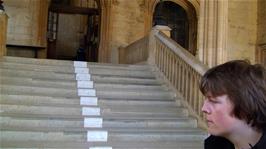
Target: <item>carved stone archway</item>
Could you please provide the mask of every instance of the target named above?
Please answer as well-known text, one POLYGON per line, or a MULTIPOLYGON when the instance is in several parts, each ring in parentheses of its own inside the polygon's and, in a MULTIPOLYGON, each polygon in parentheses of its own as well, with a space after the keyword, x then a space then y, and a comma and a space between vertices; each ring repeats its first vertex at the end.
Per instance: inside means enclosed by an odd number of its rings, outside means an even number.
MULTIPOLYGON (((197 40, 198 18, 200 5, 198 0, 193 0, 189 1, 183 0, 167 0, 175 3, 182 7, 186 12, 188 16, 189 22, 189 48, 192 52, 193 51, 197 50, 197 40)), ((151 30, 152 26, 153 14, 155 10, 156 5, 161 1, 159 0, 146 0, 145 3, 146 1, 147 13, 146 11, 147 20, 146 18, 147 22, 145 24, 145 29, 148 33, 151 30)))

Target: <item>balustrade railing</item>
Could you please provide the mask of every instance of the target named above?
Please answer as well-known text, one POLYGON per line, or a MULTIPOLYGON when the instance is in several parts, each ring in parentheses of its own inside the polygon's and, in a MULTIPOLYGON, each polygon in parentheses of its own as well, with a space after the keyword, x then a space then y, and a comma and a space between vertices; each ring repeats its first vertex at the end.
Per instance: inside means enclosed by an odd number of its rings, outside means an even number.
POLYGON ((159 31, 155 36, 156 41, 155 56, 155 64, 157 67, 164 75, 171 84, 176 90, 180 94, 181 94, 184 99, 189 106, 196 117, 201 120, 203 119, 203 114, 201 110, 202 105, 204 101, 204 98, 199 89, 199 81, 203 74, 207 71, 208 67, 203 64, 192 55, 186 50, 179 45, 174 41, 159 31))
POLYGON ((204 98, 199 89, 199 81, 203 74, 207 71, 208 67, 202 63, 187 51, 174 41, 163 33, 152 29, 148 39, 148 36, 145 37, 124 49, 122 54, 125 55, 126 63, 137 63, 144 60, 148 60, 148 62, 156 67, 156 69, 160 71, 170 84, 176 91, 180 96, 180 93, 185 101, 184 102, 192 113, 199 121, 201 126, 205 127, 205 123, 203 121, 203 114, 201 110, 202 105, 204 101, 204 98), (134 59, 141 53, 145 53, 145 56, 141 56, 137 59, 134 59))

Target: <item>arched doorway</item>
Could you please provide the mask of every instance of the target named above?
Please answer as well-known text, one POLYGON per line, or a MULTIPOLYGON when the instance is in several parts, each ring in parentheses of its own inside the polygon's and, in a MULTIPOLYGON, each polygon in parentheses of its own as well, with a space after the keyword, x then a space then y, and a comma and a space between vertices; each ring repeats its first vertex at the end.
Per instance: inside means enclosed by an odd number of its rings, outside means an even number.
POLYGON ((153 14, 153 26, 158 24, 158 19, 160 19, 159 23, 162 23, 162 18, 163 20, 163 25, 166 25, 172 29, 171 32, 171 38, 174 40, 184 48, 188 50, 191 54, 196 55, 197 45, 197 19, 196 12, 192 4, 188 3, 184 3, 183 5, 179 5, 179 4, 172 1, 161 1, 156 4, 153 14))
POLYGON ((100 30, 100 19, 99 15, 100 13, 98 7, 98 1, 94 0, 83 1, 81 0, 51 0, 49 8, 48 20, 47 33, 47 48, 48 46, 47 57, 50 58, 55 59, 78 60, 83 61, 98 62, 98 54, 100 30))

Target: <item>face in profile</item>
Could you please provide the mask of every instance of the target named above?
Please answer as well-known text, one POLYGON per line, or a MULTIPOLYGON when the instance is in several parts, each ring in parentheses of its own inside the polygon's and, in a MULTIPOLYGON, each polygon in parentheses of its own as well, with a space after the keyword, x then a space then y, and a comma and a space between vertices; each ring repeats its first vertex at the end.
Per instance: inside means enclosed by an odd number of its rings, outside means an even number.
POLYGON ((243 122, 237 118, 233 116, 232 112, 233 108, 233 104, 230 102, 229 98, 226 94, 214 97, 210 94, 207 94, 203 105, 202 110, 205 114, 208 127, 208 132, 213 135, 218 136, 226 136, 233 132, 235 130, 236 130, 240 123, 244 123, 243 122))

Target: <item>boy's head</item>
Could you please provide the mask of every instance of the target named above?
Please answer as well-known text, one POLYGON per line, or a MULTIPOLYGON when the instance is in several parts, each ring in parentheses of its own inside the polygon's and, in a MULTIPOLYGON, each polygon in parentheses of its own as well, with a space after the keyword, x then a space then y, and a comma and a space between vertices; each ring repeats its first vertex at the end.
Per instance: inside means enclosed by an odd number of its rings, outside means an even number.
POLYGON ((260 130, 265 129, 266 121, 266 70, 260 65, 251 65, 248 61, 242 60, 234 60, 212 68, 207 71, 202 78, 200 84, 200 88, 201 92, 205 95, 210 94, 215 97, 216 96, 224 95, 224 94, 228 95, 230 101, 234 107, 231 114, 237 118, 245 121, 253 127, 260 130))

